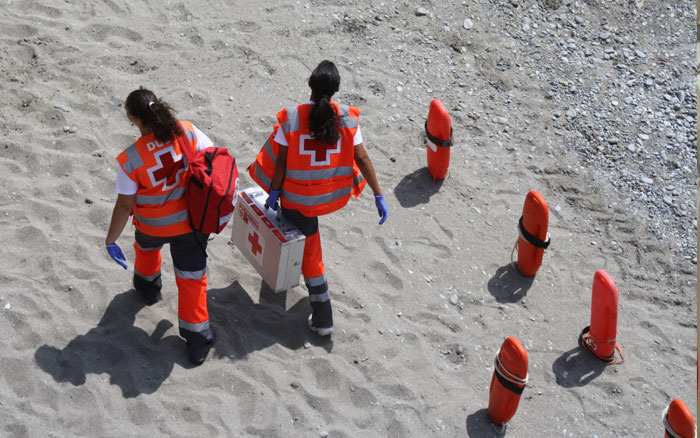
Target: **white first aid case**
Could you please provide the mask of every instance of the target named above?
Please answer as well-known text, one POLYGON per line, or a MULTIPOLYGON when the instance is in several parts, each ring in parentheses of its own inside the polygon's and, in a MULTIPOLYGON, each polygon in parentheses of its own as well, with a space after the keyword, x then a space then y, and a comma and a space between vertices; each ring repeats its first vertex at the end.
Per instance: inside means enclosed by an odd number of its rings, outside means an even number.
POLYGON ((287 290, 299 285, 305 240, 305 236, 295 227, 273 210, 265 208, 264 203, 268 195, 262 188, 256 186, 239 192, 235 209, 230 243, 236 246, 261 276, 267 285, 276 292, 287 290))

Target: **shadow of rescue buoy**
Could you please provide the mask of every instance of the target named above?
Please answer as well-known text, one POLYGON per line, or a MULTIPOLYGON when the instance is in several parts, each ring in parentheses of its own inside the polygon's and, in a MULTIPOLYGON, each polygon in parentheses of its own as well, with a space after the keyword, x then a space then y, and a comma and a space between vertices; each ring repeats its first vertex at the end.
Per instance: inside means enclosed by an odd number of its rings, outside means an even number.
POLYGON ((423 167, 407 175, 398 183, 394 189, 394 193, 402 208, 411 208, 423 204, 429 203, 431 196, 438 192, 443 183, 443 179, 435 182, 429 172, 427 167, 423 167))

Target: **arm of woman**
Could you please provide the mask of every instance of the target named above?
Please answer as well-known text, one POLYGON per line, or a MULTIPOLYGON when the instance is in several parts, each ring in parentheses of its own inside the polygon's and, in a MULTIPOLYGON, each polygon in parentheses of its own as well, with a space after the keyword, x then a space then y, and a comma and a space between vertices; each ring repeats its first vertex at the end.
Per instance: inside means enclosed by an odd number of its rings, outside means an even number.
POLYGON ((130 195, 118 194, 118 196, 113 209, 109 230, 105 239, 105 247, 113 243, 117 240, 124 228, 129 218, 135 199, 135 195, 130 195))
POLYGON ((277 205, 283 181, 286 175, 286 168, 288 147, 286 146, 280 145, 275 164, 275 168, 272 180, 269 189, 269 195, 265 203, 265 208, 271 208, 275 211, 277 211, 277 205))
POLYGON ((287 146, 280 145, 278 153, 276 160, 275 170, 272 181, 270 186, 270 190, 280 190, 284 179, 286 175, 287 156, 288 148, 287 146))
POLYGON ((380 188, 372 162, 362 143, 359 143, 354 148, 354 159, 363 176, 376 196, 382 196, 381 188, 380 188))
POLYGON ((360 143, 355 146, 354 153, 354 159, 363 176, 374 193, 375 203, 380 219, 379 224, 382 225, 388 217, 388 209, 380 188, 372 162, 367 153, 362 143, 360 143))

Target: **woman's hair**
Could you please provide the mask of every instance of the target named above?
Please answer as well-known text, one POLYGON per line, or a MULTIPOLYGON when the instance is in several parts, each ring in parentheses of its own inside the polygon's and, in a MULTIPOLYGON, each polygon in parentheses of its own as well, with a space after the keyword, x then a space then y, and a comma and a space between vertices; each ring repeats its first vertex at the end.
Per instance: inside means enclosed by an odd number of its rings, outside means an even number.
POLYGON ((171 141, 182 132, 177 120, 174 116, 172 107, 166 102, 158 99, 153 92, 147 89, 141 88, 130 93, 127 98, 125 103, 125 107, 129 114, 139 119, 144 126, 152 130, 156 139, 163 143, 171 141))
POLYGON ((339 118, 334 109, 330 103, 331 96, 339 89, 340 81, 340 75, 334 63, 325 59, 313 71, 309 79, 308 84, 312 91, 312 94, 315 98, 315 102, 309 114, 309 127, 314 138, 325 143, 334 143, 338 140, 339 132, 339 118))

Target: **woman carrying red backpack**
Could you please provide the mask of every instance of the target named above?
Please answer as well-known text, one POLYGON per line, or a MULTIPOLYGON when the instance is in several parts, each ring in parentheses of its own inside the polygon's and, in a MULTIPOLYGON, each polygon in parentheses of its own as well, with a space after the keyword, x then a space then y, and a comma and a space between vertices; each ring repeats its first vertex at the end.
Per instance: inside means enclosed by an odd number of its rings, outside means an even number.
POLYGON ((215 339, 210 328, 206 298, 207 283, 206 272, 206 248, 208 235, 192 229, 189 224, 185 191, 185 167, 182 159, 184 154, 176 137, 185 133, 195 152, 212 146, 212 141, 190 122, 183 121, 178 123, 169 104, 157 98, 154 93, 146 89, 138 89, 129 94, 125 102, 126 116, 139 129, 141 137, 116 157, 119 165, 116 183, 117 197, 105 243, 108 254, 126 270, 127 266, 125 255, 116 243, 132 213, 135 229, 135 253, 133 285, 148 306, 154 304, 161 299, 161 249, 166 243, 170 246, 179 298, 178 309, 180 335, 185 339, 189 360, 196 365, 203 363, 215 339))

